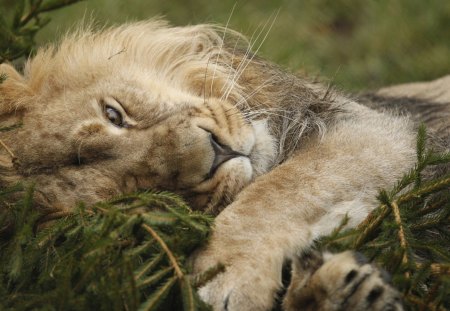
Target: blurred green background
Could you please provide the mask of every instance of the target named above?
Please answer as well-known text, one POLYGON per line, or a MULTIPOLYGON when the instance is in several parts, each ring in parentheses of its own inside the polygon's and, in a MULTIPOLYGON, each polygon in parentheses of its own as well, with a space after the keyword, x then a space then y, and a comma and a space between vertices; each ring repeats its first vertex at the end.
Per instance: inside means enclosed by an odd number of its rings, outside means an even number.
MULTIPOLYGON (((238 1, 188 0, 149 0, 145 1, 131 0, 88 0, 49 14, 53 21, 39 33, 37 40, 40 44, 53 40, 81 19, 93 17, 100 22, 111 24, 125 21, 145 19, 158 15, 163 16, 174 25, 182 25, 208 22, 225 24, 230 16, 230 27, 243 33, 249 37, 278 14, 273 26, 259 52, 265 57, 295 71, 305 71, 311 75, 317 75, 328 78, 334 84, 351 91, 376 88, 385 85, 412 81, 433 79, 450 73, 450 1, 446 0, 276 0, 269 1, 257 0, 238 1)), ((0 7, 2 14, 10 14, 9 8, 14 6, 15 0, 0 0, 0 7)))

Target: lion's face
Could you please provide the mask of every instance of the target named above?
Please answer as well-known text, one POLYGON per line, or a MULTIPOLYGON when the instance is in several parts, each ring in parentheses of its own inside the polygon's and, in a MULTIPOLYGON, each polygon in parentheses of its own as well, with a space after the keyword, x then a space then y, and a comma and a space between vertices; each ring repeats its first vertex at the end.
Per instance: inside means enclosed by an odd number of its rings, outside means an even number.
POLYGON ((36 108, 26 112, 23 122, 23 128, 17 138, 21 142, 15 149, 22 171, 30 170, 32 174, 49 171, 51 175, 55 166, 74 169, 86 173, 83 183, 88 183, 95 189, 97 181, 87 173, 93 169, 107 175, 117 183, 121 192, 135 191, 139 189, 164 189, 178 192, 186 196, 199 208, 211 204, 215 205, 227 196, 231 198, 252 179, 254 172, 251 159, 256 140, 254 127, 245 121, 237 109, 228 103, 213 99, 207 100, 180 92, 156 81, 148 81, 147 85, 134 81, 115 80, 102 82, 89 88, 64 92, 47 103, 39 103, 36 108))
MULTIPOLYGON (((182 195, 196 208, 217 212, 232 201, 236 194, 256 176, 268 169, 273 157, 273 142, 263 122, 249 121, 235 106, 233 102, 204 94, 205 86, 192 75, 192 71, 181 68, 169 75, 160 68, 173 64, 157 63, 135 54, 136 61, 131 63, 126 52, 108 58, 90 54, 90 49, 100 48, 93 43, 89 45, 83 39, 71 44, 85 45, 85 55, 79 55, 72 51, 52 51, 52 58, 45 59, 45 51, 29 64, 27 76, 20 81, 22 87, 27 89, 27 97, 20 102, 23 108, 16 105, 16 115, 20 110, 23 126, 8 135, 7 142, 16 157, 14 166, 21 176, 36 180, 38 190, 47 206, 57 205, 67 209, 77 201, 84 201, 89 204, 116 195, 141 189, 154 189, 174 191, 182 195), (51 61, 65 67, 55 68, 51 61)), ((10 93, 17 84, 12 78, 1 86, 4 95, 10 93)))

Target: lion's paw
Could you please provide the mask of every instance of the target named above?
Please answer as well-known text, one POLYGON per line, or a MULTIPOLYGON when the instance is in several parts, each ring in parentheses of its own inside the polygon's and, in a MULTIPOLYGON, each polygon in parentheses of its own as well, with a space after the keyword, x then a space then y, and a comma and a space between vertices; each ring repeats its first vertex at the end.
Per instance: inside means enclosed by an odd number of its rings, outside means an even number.
POLYGON ((384 310, 388 311, 403 310, 399 293, 390 285, 387 273, 371 264, 360 254, 348 251, 337 254, 324 254, 312 253, 300 259, 294 263, 292 280, 283 304, 284 310, 309 310, 320 311, 343 310, 356 310, 373 311, 384 310))
POLYGON ((258 262, 250 260, 248 261, 235 261, 227 265, 224 272, 219 274, 204 286, 200 288, 198 292, 203 301, 211 305, 215 311, 221 311, 225 310, 229 311, 240 310, 265 311, 271 309, 275 299, 275 294, 277 290, 281 285, 281 271, 276 271, 265 262, 258 262))

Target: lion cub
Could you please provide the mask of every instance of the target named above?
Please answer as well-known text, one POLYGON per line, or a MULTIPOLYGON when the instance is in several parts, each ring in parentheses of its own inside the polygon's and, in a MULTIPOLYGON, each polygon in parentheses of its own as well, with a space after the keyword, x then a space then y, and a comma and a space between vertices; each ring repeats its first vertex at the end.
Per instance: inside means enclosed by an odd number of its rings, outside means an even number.
POLYGON ((195 273, 201 272, 221 261, 227 269, 199 290, 200 296, 216 310, 269 310, 280 287, 282 265, 288 258, 294 261, 294 275, 284 305, 288 310, 402 310, 396 291, 388 285, 380 271, 350 252, 339 254, 313 254, 309 250, 314 240, 331 232, 347 214, 350 218, 348 226, 354 226, 363 220, 376 205, 375 198, 378 189, 391 187, 415 162, 414 123, 408 118, 375 111, 321 85, 296 76, 252 54, 241 35, 215 26, 205 25, 171 28, 161 21, 153 20, 100 30, 83 29, 65 37, 57 44, 40 49, 27 63, 22 76, 7 64, 0 65, 0 72, 9 76, 0 86, 0 117, 3 125, 21 122, 23 126, 2 134, 1 139, 8 148, 0 148, 1 187, 25 179, 36 183, 36 207, 46 214, 42 222, 68 214, 79 200, 91 204, 123 193, 146 189, 163 189, 179 193, 196 209, 218 214, 209 244, 193 258, 195 273))

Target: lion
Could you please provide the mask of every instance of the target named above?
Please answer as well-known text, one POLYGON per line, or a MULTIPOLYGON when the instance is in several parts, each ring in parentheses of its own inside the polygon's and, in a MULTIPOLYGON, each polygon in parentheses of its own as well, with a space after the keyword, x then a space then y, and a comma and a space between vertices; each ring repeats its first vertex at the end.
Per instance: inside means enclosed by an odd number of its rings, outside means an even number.
MULTIPOLYGON (((171 27, 159 19, 96 30, 88 26, 64 37, 59 43, 42 48, 26 63, 22 75, 9 64, 0 64, 0 71, 8 76, 0 86, 0 118, 2 126, 22 125, 2 134, 0 153, 0 186, 9 186, 20 180, 35 184, 34 205, 42 214, 40 225, 69 214, 79 201, 90 204, 122 194, 145 189, 168 190, 180 194, 194 209, 217 215, 209 245, 193 254, 194 275, 222 262, 227 269, 198 290, 200 296, 216 310, 270 310, 281 283, 281 267, 288 258, 293 260, 293 278, 284 302, 285 310, 403 310, 398 293, 389 284, 384 273, 354 253, 320 254, 310 251, 314 240, 331 232, 348 215, 348 228, 357 225, 376 207, 375 197, 378 189, 391 187, 416 162, 414 117, 370 108, 326 85, 296 75, 255 55, 248 47, 248 42, 238 33, 213 25, 171 27)), ((439 125, 448 124, 443 132, 449 138, 448 105, 441 103, 439 125)), ((365 100, 374 105, 389 93, 365 100)), ((448 87, 443 93, 448 102, 450 95, 448 87)))

